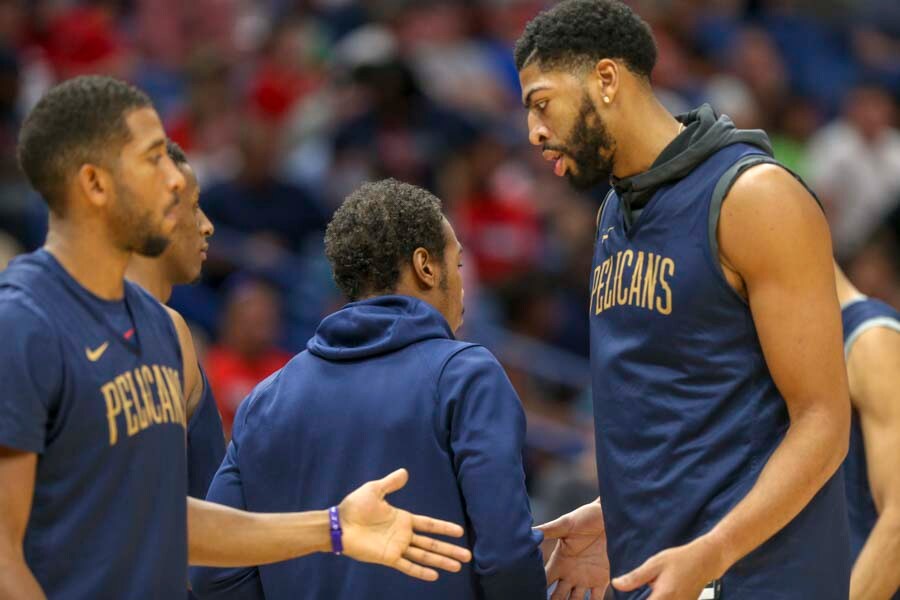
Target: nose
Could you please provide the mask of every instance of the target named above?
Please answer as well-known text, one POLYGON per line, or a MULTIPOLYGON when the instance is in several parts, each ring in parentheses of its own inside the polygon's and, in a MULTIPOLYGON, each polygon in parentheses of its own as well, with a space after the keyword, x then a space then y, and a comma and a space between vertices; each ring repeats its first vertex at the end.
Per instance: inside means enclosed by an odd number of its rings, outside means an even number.
POLYGON ((543 145, 549 138, 549 131, 545 125, 535 116, 529 115, 528 119, 529 131, 529 140, 531 144, 538 146, 543 145))
POLYGON ((165 175, 166 187, 173 192, 180 192, 186 187, 186 180, 184 175, 181 171, 167 155, 164 159, 165 165, 165 175))
POLYGON ((214 226, 208 218, 203 210, 201 208, 200 213, 200 231, 202 235, 206 238, 211 237, 214 233, 214 226))

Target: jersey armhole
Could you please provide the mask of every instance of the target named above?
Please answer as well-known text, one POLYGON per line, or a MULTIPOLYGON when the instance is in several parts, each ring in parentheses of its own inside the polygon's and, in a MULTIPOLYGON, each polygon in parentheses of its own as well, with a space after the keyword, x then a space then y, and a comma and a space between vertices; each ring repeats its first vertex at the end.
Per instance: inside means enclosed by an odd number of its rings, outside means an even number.
POLYGON ((716 184, 711 197, 708 216, 708 246, 713 266, 728 287, 746 306, 747 301, 737 293, 728 281, 719 259, 719 246, 717 236, 717 228, 722 206, 730 190, 738 178, 747 170, 760 164, 773 164, 783 169, 792 175, 809 192, 820 208, 824 210, 818 197, 815 193, 799 175, 770 156, 754 154, 740 158, 728 169, 723 173, 716 184))

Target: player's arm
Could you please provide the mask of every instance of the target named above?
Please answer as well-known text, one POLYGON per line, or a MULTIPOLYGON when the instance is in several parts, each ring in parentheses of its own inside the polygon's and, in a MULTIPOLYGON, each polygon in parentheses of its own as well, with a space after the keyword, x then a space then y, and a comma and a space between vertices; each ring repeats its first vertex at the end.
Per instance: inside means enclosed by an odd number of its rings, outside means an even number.
MULTIPOLYGON (((367 483, 347 496, 339 505, 344 554, 353 559, 392 567, 410 576, 429 581, 437 580, 438 574, 429 566, 453 572, 460 570, 460 563, 470 560, 469 550, 422 535, 426 533, 459 537, 464 531, 458 525, 402 511, 387 503, 383 497, 404 487, 408 477, 406 471, 401 469, 380 480, 367 483)), ((259 565, 286 560, 317 552, 331 552, 329 516, 326 510, 291 513, 253 513, 191 498, 188 502, 189 561, 193 565, 229 567, 259 565)))
POLYGON ((0 597, 21 600, 45 599, 45 595, 26 563, 23 550, 23 542, 30 511, 34 489, 37 455, 32 452, 26 452, 0 447, 0 518, 0 597))
POLYGON ((799 513, 839 467, 847 452, 850 415, 846 370, 843 362, 840 311, 836 295, 829 230, 824 215, 805 188, 782 168, 763 164, 747 171, 736 182, 723 205, 717 232, 722 260, 741 280, 769 371, 785 402, 791 423, 783 439, 769 459, 751 490, 710 532, 691 543, 657 554, 631 573, 613 580, 614 587, 629 591, 647 583, 655 590, 651 598, 696 598, 706 581, 721 576, 730 566, 778 532, 799 513))
POLYGON ((539 551, 540 534, 534 533, 522 462, 522 451, 526 429, 525 416, 518 397, 501 366, 484 347, 472 347, 459 352, 447 362, 439 381, 438 388, 446 420, 454 468, 465 503, 465 508, 473 533, 474 566, 485 599, 545 599, 546 580, 539 551))
POLYGON ((184 378, 184 394, 186 427, 201 400, 203 393, 203 382, 190 329, 182 316, 176 311, 167 306, 163 305, 170 316, 177 333, 181 349, 184 378))
POLYGON ((852 346, 847 362, 852 401, 859 415, 864 441, 869 481, 874 502, 879 515, 874 527, 853 567, 850 596, 852 600, 887 600, 900 589, 900 568, 890 568, 889 565, 900 565, 900 333, 886 328, 873 328, 863 333, 852 346))

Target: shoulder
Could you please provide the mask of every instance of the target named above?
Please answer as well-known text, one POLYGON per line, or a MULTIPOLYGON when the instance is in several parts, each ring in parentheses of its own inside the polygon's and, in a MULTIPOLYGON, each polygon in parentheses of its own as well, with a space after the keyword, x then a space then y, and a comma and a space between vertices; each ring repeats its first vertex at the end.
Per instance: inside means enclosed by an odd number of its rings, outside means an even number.
POLYGON ((40 301, 31 294, 20 288, 4 286, 0 288, 0 321, 3 325, 5 334, 9 332, 28 331, 47 336, 55 331, 52 325, 52 321, 40 301))
POLYGON ((749 168, 738 177, 728 193, 722 206, 718 226, 719 245, 723 259, 740 269, 742 263, 754 264, 767 261, 775 255, 800 256, 826 249, 830 256, 830 233, 824 214, 816 200, 801 182, 784 168, 776 164, 764 163, 749 168))
POLYGON ((448 381, 481 377, 501 377, 506 380, 505 371, 495 356, 486 347, 476 344, 457 342, 457 346, 448 355, 443 363, 439 376, 439 382, 448 382, 448 381))

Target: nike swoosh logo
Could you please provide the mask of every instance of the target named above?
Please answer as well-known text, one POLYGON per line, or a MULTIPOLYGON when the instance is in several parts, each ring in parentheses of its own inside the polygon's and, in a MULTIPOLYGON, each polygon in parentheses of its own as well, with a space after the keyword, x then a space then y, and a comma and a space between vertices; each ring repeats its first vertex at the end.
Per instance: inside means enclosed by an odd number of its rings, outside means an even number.
POLYGON ((93 350, 89 348, 85 348, 86 355, 89 361, 96 362, 103 354, 107 348, 109 344, 108 340, 100 346, 93 350))

